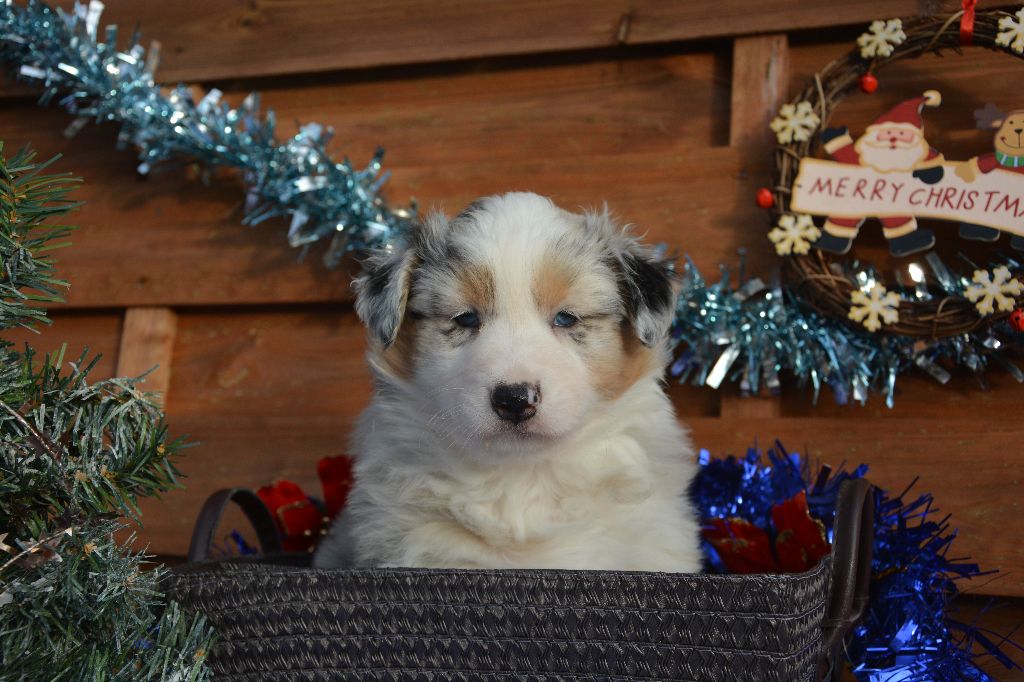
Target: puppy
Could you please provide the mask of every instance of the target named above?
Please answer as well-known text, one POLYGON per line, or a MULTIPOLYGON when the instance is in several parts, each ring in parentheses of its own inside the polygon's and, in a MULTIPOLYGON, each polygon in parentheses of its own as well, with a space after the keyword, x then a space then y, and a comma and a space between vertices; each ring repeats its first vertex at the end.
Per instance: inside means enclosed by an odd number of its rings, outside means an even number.
POLYGON ((355 483, 345 511, 315 555, 314 566, 513 568, 558 568, 694 572, 701 566, 697 521, 685 495, 695 470, 694 451, 660 384, 668 355, 666 340, 676 294, 672 270, 603 213, 573 214, 532 193, 514 193, 480 199, 452 220, 433 214, 411 236, 407 245, 372 257, 355 283, 357 312, 370 331, 369 363, 376 383, 372 403, 361 417, 354 437, 355 483))

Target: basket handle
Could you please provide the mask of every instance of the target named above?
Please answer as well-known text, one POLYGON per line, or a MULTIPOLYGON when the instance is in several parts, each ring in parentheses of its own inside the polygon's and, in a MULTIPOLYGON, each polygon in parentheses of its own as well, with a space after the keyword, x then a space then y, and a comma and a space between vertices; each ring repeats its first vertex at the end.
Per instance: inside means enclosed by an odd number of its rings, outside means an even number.
POLYGON ((847 632, 863 615, 868 602, 874 537, 874 501, 873 488, 869 482, 863 479, 848 479, 842 483, 838 495, 833 533, 831 591, 823 626, 824 671, 834 668, 842 642, 847 632))
POLYGON ((229 503, 233 502, 239 506, 256 532, 261 550, 264 555, 281 552, 281 541, 275 521, 270 512, 260 498, 250 490, 244 488, 220 489, 211 495, 205 502, 200 512, 193 530, 188 556, 188 562, 200 561, 207 558, 213 543, 214 534, 229 503))

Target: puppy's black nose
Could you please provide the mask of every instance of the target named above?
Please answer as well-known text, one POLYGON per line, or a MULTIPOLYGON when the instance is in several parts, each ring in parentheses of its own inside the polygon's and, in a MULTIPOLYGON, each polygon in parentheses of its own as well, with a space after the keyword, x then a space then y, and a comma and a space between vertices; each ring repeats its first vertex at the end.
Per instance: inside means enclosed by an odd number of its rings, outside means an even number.
POLYGON ((1018 134, 1018 135, 1024 132, 1024 128, 1016 128, 1015 127, 1014 132, 1018 134))
POLYGON ((510 384, 500 383, 492 390, 491 403, 496 414, 502 419, 516 424, 526 421, 535 415, 541 398, 539 384, 530 384, 524 383, 510 384))

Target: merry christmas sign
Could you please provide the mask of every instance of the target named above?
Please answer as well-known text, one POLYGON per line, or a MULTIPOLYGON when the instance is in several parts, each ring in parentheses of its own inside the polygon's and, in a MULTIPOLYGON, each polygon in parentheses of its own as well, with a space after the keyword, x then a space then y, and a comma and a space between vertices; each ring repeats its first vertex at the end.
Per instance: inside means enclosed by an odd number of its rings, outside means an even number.
POLYGON ((1024 237, 1024 110, 1004 114, 989 107, 979 112, 988 115, 984 125, 996 131, 992 152, 963 160, 948 159, 930 144, 926 136, 921 110, 941 105, 941 94, 931 89, 920 96, 903 101, 879 117, 854 140, 846 127, 827 128, 820 136, 829 159, 802 158, 792 189, 791 209, 798 213, 826 217, 815 247, 835 253, 846 253, 867 218, 878 219, 894 255, 903 256, 930 248, 935 242, 930 230, 919 229, 917 218, 930 218, 961 223, 960 237, 991 242, 1001 231, 1024 237))
POLYGON ((1024 235, 1024 174, 998 168, 967 181, 961 176, 963 163, 948 161, 932 167, 941 178, 928 185, 911 171, 881 171, 869 166, 854 166, 837 162, 807 158, 801 162, 799 174, 794 184, 792 205, 794 210, 810 214, 860 219, 865 217, 888 218, 902 216, 916 216, 972 223, 1024 235))

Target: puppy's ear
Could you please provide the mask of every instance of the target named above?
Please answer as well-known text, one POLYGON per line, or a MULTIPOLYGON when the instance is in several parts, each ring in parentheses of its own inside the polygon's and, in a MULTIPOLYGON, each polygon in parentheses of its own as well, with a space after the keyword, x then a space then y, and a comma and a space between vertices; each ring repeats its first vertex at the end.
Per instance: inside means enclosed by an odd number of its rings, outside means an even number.
POLYGON ((374 337, 386 348, 394 341, 405 314, 412 274, 418 259, 415 249, 409 245, 390 251, 381 251, 372 255, 364 261, 362 274, 352 283, 356 296, 355 308, 358 315, 374 337))
POLYGON ((650 251, 634 243, 630 247, 618 253, 620 272, 619 286, 627 317, 637 336, 645 346, 653 347, 663 340, 668 332, 674 317, 675 302, 679 289, 679 283, 672 268, 671 262, 660 259, 650 251))
POLYGON ((606 210, 601 213, 591 213, 584 216, 588 229, 597 230, 603 233, 611 246, 613 257, 612 265, 616 273, 621 298, 627 319, 641 342, 648 347, 654 347, 664 339, 674 317, 675 303, 680 283, 673 269, 673 261, 660 258, 651 250, 642 246, 636 239, 629 234, 628 228, 618 228, 606 210))

